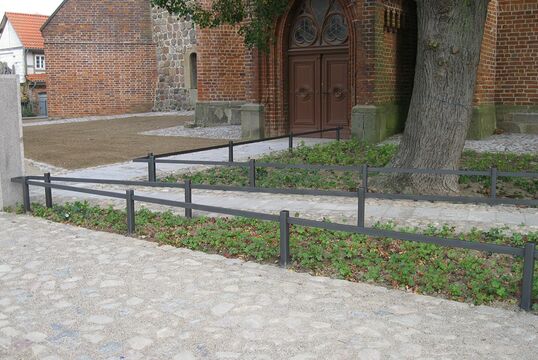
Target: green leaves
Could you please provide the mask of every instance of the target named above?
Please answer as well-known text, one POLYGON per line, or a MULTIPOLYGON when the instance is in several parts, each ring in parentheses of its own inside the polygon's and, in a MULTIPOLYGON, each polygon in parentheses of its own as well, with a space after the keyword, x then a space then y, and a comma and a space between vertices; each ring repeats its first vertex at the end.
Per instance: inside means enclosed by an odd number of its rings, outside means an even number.
MULTIPOLYGON (((489 254, 475 251, 446 248, 430 244, 417 243, 302 227, 292 225, 290 233, 290 247, 292 258, 292 266, 295 270, 356 281, 375 282, 382 285, 405 289, 422 294, 436 294, 456 300, 472 302, 478 304, 500 301, 517 302, 522 272, 522 261, 509 256, 489 254)), ((274 264, 278 262, 279 248, 279 228, 277 223, 240 218, 206 218, 186 219, 170 211, 161 213, 141 209, 136 214, 137 236, 161 244, 220 254, 226 256, 274 264)), ((126 233, 126 214, 122 211, 92 206, 85 202, 77 202, 48 209, 38 204, 33 205, 34 215, 58 222, 73 224, 99 230, 126 233)), ((417 229, 396 229, 409 232, 420 232, 431 235, 475 241, 520 246, 527 242, 538 242, 538 233, 524 234, 514 234, 502 229, 483 231, 473 229, 470 233, 456 234, 454 228, 446 226, 439 228, 431 226, 423 232, 417 229)), ((533 293, 534 298, 538 298, 538 271, 537 267, 533 293)), ((394 229, 394 224, 378 224, 377 228, 394 229)))
MULTIPOLYGON (((367 164, 374 167, 385 167, 397 152, 397 146, 392 144, 373 145, 364 143, 355 139, 347 141, 337 142, 309 147, 302 145, 297 148, 291 153, 287 151, 273 154, 260 158, 256 161, 289 164, 308 164, 341 165, 349 166, 367 164)), ((257 185, 261 187, 280 188, 306 188, 313 189, 355 191, 360 183, 360 175, 358 170, 354 172, 289 169, 257 168, 257 185)), ((538 172, 538 155, 501 153, 479 153, 472 151, 466 151, 461 158, 460 169, 489 170, 491 166, 496 166, 499 171, 516 172, 538 172)), ((173 182, 189 178, 196 184, 248 186, 248 171, 244 168, 213 168, 208 170, 179 176, 169 176, 163 180, 173 182)), ((538 199, 538 178, 518 178, 498 177, 497 195, 501 197, 538 199)), ((489 195, 490 187, 490 178, 486 176, 460 176, 460 187, 464 196, 489 195)), ((372 178, 377 175, 371 174, 372 178)))
POLYGON ((198 1, 188 0, 152 0, 152 4, 165 9, 172 13, 177 15, 182 18, 189 18, 200 27, 205 28, 209 28, 227 24, 234 26, 238 26, 238 33, 244 37, 246 46, 249 48, 255 47, 262 51, 266 51, 274 38, 274 28, 276 21, 285 11, 288 5, 288 0, 213 0, 209 7, 203 7, 198 1))

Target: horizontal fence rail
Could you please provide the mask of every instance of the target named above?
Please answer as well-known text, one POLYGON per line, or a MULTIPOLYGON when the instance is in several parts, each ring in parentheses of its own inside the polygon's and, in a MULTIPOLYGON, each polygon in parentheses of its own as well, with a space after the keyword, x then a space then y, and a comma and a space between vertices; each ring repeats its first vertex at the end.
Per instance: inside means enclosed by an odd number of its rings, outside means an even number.
MULTIPOLYGON (((504 205, 529 206, 538 206, 538 200, 484 197, 428 195, 390 194, 369 192, 365 191, 365 199, 397 200, 420 201, 436 202, 437 201, 454 203, 473 204, 504 205)), ((302 188, 298 189, 290 188, 275 188, 257 187, 254 181, 254 186, 213 185, 199 184, 190 184, 191 189, 200 190, 257 193, 292 195, 326 196, 356 198, 357 192, 334 190, 323 190, 302 188)), ((103 184, 144 187, 161 188, 177 188, 182 189, 186 187, 184 183, 155 182, 147 181, 136 181, 101 179, 92 179, 65 177, 51 177, 49 181, 96 184, 103 184)), ((43 180, 47 174, 44 176, 32 176, 26 177, 30 180, 43 180)))
MULTIPOLYGON (((336 132, 336 139, 340 141, 342 127, 335 127, 326 129, 297 133, 291 133, 288 135, 284 135, 266 138, 241 141, 235 142, 231 141, 227 144, 217 145, 195 149, 153 155, 154 154, 150 154, 146 157, 137 158, 132 161, 137 162, 147 162, 152 155, 155 159, 166 157, 189 154, 205 151, 228 148, 234 149, 232 147, 275 140, 289 138, 290 147, 292 147, 294 137, 298 137, 318 134, 322 134, 328 132, 336 132)), ((233 150, 232 152, 232 158, 233 156, 233 150)))
MULTIPOLYGON (((241 191, 256 192, 251 188, 256 188, 256 169, 261 168, 290 169, 297 169, 317 171, 333 171, 354 172, 359 174, 362 180, 362 186, 366 189, 367 197, 372 198, 391 200, 436 201, 442 201, 460 203, 480 203, 492 205, 509 205, 538 206, 538 199, 521 199, 501 198, 497 197, 497 183, 499 178, 504 177, 527 178, 538 178, 538 173, 524 172, 499 172, 494 166, 487 171, 481 170, 420 169, 414 169, 383 167, 371 167, 367 164, 347 166, 341 165, 297 164, 269 163, 257 162, 254 158, 247 162, 243 162, 223 161, 209 161, 195 160, 157 159, 149 157, 139 161, 148 162, 148 182, 157 182, 156 167, 159 163, 163 164, 204 165, 243 168, 248 168, 249 190, 238 190, 233 187, 223 187, 218 190, 231 191, 241 191), (478 176, 491 177, 490 197, 483 197, 424 195, 369 193, 368 188, 368 179, 371 173, 394 173, 417 174, 472 176, 478 176)), ((263 192, 289 194, 296 194, 344 196, 354 196, 352 192, 338 191, 330 191, 308 190, 310 191, 283 189, 279 192, 275 189, 269 189, 265 188, 263 192)))
MULTIPOLYGON (((523 271, 521 290, 520 307, 528 312, 532 309, 532 291, 535 261, 538 257, 535 243, 528 243, 523 247, 518 247, 469 241, 365 227, 364 222, 366 188, 358 188, 358 221, 357 226, 304 219, 289 216, 289 211, 284 210, 278 215, 198 204, 193 203, 191 190, 194 187, 188 179, 184 184, 173 184, 177 187, 185 189, 185 202, 136 195, 131 189, 124 193, 90 189, 51 183, 53 181, 106 184, 134 185, 147 184, 149 182, 125 181, 98 179, 88 179, 84 180, 73 178, 51 177, 48 173, 42 177, 34 176, 14 178, 10 181, 22 184, 24 211, 31 211, 30 195, 29 186, 35 186, 45 188, 46 207, 52 207, 52 189, 83 193, 126 200, 127 231, 130 236, 136 232, 135 209, 135 201, 185 209, 185 216, 191 218, 193 210, 257 219, 267 221, 278 222, 280 227, 280 246, 279 265, 285 267, 291 263, 290 246, 290 226, 295 225, 370 236, 437 245, 444 247, 466 249, 524 258, 523 271)), ((152 186, 158 186, 156 182, 152 186)))

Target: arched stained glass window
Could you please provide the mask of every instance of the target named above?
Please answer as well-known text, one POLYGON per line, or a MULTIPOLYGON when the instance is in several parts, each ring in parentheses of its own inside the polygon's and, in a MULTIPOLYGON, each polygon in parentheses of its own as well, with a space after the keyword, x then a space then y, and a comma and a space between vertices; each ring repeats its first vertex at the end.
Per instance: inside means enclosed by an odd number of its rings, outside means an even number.
POLYGON ((290 38, 290 48, 297 48, 336 45, 346 45, 348 38, 348 25, 340 5, 337 0, 303 0, 300 5, 293 23, 290 38))

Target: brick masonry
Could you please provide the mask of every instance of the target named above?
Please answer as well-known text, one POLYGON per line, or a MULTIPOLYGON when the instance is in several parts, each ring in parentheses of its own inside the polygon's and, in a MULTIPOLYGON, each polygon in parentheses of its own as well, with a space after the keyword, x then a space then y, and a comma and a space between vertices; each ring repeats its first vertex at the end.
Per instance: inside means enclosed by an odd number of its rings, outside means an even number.
MULTIPOLYGON (((180 21, 160 10, 151 10, 148 0, 111 1, 68 0, 44 30, 48 61, 50 114, 58 116, 161 110, 172 110, 192 108, 197 95, 197 113, 231 122, 234 113, 245 103, 263 104, 266 135, 284 134, 289 130, 288 116, 287 42, 296 2, 292 2, 275 27, 275 41, 267 55, 246 49, 235 27, 226 26, 210 29, 195 29, 190 21, 180 21), (190 52, 197 52, 197 89, 193 89, 190 82, 189 57, 190 52)), ((384 120, 378 136, 383 137, 402 129, 413 84, 416 42, 416 13, 414 0, 339 0, 345 11, 350 29, 349 68, 350 108, 363 106, 373 110, 373 121, 384 120)), ((538 113, 538 3, 534 0, 492 0, 489 9, 474 100, 479 136, 484 136, 494 128, 496 117, 501 124, 514 118, 513 113, 538 113)), ((533 121, 532 116, 524 115, 525 121, 533 121)), ((206 6, 212 1, 202 0, 206 6)))
MULTIPOLYGON (((381 116, 387 129, 379 136, 385 136, 402 128, 406 115, 406 109, 412 90, 414 73, 416 44, 416 13, 414 2, 409 0, 340 1, 346 9, 352 25, 349 75, 352 93, 351 105, 373 107, 375 122, 381 116)), ((482 137, 492 133, 496 124, 496 117, 512 119, 511 111, 538 112, 538 3, 534 0, 492 0, 489 7, 474 102, 476 111, 473 117, 473 136, 482 137)), ((233 28, 225 27, 204 31, 200 38, 199 50, 205 55, 202 59, 201 90, 203 101, 241 101, 262 103, 265 108, 265 132, 269 135, 287 133, 289 126, 287 111, 287 68, 285 52, 290 19, 293 15, 293 1, 284 16, 278 21, 275 32, 276 41, 269 53, 261 56, 252 55, 241 46, 233 28)))
POLYGON ((156 49, 152 36, 151 8, 148 0, 124 0, 120 1, 106 0, 99 1, 87 0, 67 0, 50 19, 43 29, 47 62, 49 106, 49 116, 54 117, 61 117, 131 113, 151 111, 154 103, 157 72, 156 57, 156 49))

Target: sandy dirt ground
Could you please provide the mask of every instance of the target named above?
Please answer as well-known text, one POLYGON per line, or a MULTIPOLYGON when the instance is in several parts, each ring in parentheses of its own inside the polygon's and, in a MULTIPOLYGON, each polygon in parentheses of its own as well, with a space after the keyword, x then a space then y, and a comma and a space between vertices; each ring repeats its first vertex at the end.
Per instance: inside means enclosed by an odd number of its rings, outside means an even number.
POLYGON ((158 154, 198 148, 226 143, 222 140, 194 138, 166 137, 142 135, 138 134, 147 131, 172 127, 184 124, 193 118, 189 116, 174 116, 149 116, 110 120, 25 127, 24 134, 25 157, 40 162, 67 169, 76 169, 127 161, 145 155, 150 152, 158 154))

